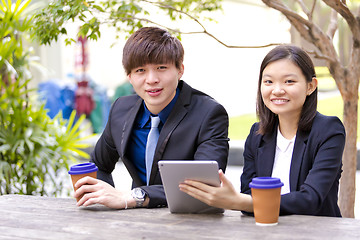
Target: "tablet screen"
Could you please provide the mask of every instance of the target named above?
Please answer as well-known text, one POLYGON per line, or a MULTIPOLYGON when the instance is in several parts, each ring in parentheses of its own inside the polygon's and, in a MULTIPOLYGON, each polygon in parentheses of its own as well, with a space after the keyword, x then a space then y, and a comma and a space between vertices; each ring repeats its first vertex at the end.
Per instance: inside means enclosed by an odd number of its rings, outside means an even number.
POLYGON ((162 160, 158 162, 159 168, 169 209, 173 213, 217 213, 225 211, 222 209, 212 207, 200 201, 181 191, 180 192, 179 185, 186 179, 190 179, 200 181, 213 186, 220 186, 220 181, 218 171, 218 164, 216 161, 208 160, 162 160))

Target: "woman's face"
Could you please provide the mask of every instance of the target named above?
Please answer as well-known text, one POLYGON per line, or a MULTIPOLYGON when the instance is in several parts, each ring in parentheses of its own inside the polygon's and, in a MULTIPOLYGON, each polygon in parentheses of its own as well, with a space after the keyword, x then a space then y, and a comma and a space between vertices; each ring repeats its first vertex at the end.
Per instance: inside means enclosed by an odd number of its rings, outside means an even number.
POLYGON ((278 115, 279 118, 286 117, 298 121, 300 117, 301 111, 307 96, 311 94, 316 89, 317 83, 316 78, 313 78, 312 82, 307 82, 300 68, 288 59, 281 59, 273 62, 267 65, 263 71, 261 85, 261 93, 264 103, 273 113, 278 115))

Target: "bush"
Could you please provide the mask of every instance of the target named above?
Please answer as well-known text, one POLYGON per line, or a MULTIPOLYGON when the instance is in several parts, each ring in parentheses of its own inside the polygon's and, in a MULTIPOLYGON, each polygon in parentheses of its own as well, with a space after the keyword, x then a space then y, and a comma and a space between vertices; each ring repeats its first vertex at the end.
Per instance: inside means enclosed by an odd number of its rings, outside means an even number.
POLYGON ((0 194, 25 194, 58 195, 64 192, 63 181, 69 181, 68 177, 64 178, 62 174, 66 173, 70 161, 76 161, 78 157, 89 158, 88 154, 79 149, 89 146, 80 142, 85 139, 80 137, 81 130, 78 128, 86 116, 82 116, 74 125, 76 113, 72 113, 69 121, 64 120, 60 113, 52 120, 48 115, 44 105, 29 97, 32 91, 27 87, 31 77, 29 66, 31 59, 31 52, 24 42, 31 37, 33 29, 32 17, 29 5, 31 0, 23 1, 18 0, 14 3, 10 0, 0 2, 0 60, 0 194))

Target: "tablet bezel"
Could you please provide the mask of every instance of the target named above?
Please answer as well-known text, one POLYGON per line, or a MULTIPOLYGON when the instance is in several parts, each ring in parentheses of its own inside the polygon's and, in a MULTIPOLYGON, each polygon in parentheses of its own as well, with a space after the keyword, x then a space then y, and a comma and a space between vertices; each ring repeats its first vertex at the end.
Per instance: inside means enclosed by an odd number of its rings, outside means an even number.
POLYGON ((179 188, 179 184, 183 182, 187 179, 197 180, 213 186, 220 186, 220 182, 218 170, 219 170, 217 161, 212 160, 160 160, 158 164, 161 177, 169 209, 171 213, 220 213, 224 212, 224 209, 212 207, 189 195, 183 192, 179 188))

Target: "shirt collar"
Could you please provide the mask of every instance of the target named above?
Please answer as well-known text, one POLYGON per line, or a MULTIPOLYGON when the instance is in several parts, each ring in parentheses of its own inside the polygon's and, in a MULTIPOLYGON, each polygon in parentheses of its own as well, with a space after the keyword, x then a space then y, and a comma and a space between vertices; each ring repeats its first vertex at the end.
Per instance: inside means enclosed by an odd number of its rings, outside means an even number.
MULTIPOLYGON (((178 97, 180 91, 178 87, 176 90, 176 93, 174 97, 170 103, 157 115, 161 118, 160 119, 162 124, 164 124, 166 121, 169 115, 175 104, 178 97)), ((154 116, 147 108, 144 101, 143 102, 143 107, 144 111, 141 118, 139 122, 142 129, 144 127, 149 120, 151 115, 154 116)))
POLYGON ((296 135, 290 140, 286 139, 281 133, 278 127, 277 140, 277 147, 283 152, 285 152, 292 143, 294 143, 296 136, 296 135))

